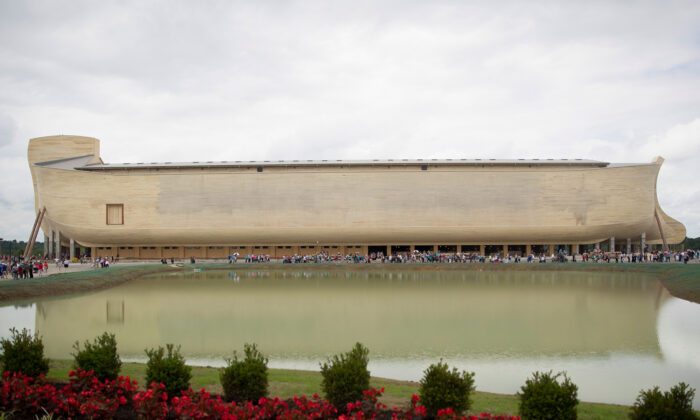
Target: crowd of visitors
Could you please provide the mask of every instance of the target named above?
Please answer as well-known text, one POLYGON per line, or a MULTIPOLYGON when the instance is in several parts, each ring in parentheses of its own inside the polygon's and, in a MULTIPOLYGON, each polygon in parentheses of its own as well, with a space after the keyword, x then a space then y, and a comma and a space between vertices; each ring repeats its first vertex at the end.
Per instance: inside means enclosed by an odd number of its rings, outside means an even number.
MULTIPOLYGON (((330 262, 345 263, 400 263, 521 263, 585 262, 600 263, 641 263, 645 262, 664 263, 686 263, 700 259, 700 250, 672 251, 654 251, 642 253, 608 252, 597 249, 589 252, 579 253, 569 255, 565 250, 561 249, 549 256, 541 253, 524 256, 517 254, 501 254, 481 255, 477 253, 446 253, 425 251, 401 252, 386 256, 381 252, 374 252, 367 254, 353 253, 344 255, 340 253, 333 254, 323 251, 314 254, 288 255, 276 260, 265 254, 247 254, 241 260, 247 263, 281 262, 285 264, 326 263, 330 262)), ((50 260, 45 257, 40 259, 34 258, 26 261, 21 257, 0 255, 0 279, 22 279, 46 275, 50 260)), ((108 268, 120 259, 116 257, 100 257, 92 259, 86 255, 75 260, 83 264, 91 263, 93 268, 108 268)), ((71 262, 66 255, 53 260, 58 272, 68 269, 71 262)), ((237 253, 228 256, 228 263, 237 263, 239 255, 237 253)), ((175 263, 174 259, 161 258, 161 264, 175 263)), ((190 263, 196 262, 192 256, 190 263)))
POLYGON ((0 256, 0 278, 25 279, 30 278, 34 278, 34 276, 43 276, 48 270, 48 261, 35 260, 25 261, 19 257, 5 258, 0 256))
MULTIPOLYGON (((12 256, 0 255, 0 278, 5 279, 24 279, 44 276, 48 271, 50 262, 53 262, 58 272, 66 271, 69 267, 71 263, 68 256, 64 255, 59 258, 54 258, 52 261, 47 257, 40 258, 36 256, 26 260, 21 256, 12 256)), ((78 261, 85 264, 90 258, 83 255, 78 261)))
MULTIPOLYGON (((397 253, 388 256, 381 252, 374 252, 367 255, 356 253, 344 255, 340 253, 333 254, 323 251, 314 254, 294 255, 282 256, 280 261, 285 264, 338 262, 353 263, 519 263, 523 260, 528 263, 567 262, 623 263, 660 262, 682 262, 687 263, 692 260, 700 259, 700 251, 692 250, 674 252, 668 251, 664 252, 656 251, 641 253, 606 252, 598 249, 594 251, 569 255, 563 249, 549 256, 542 253, 523 256, 516 254, 508 254, 504 256, 499 254, 483 255, 476 253, 462 253, 420 252, 420 251, 397 253)), ((258 263, 269 262, 273 259, 268 255, 247 254, 243 260, 247 263, 258 263)), ((237 256, 229 255, 229 263, 235 263, 237 256)))

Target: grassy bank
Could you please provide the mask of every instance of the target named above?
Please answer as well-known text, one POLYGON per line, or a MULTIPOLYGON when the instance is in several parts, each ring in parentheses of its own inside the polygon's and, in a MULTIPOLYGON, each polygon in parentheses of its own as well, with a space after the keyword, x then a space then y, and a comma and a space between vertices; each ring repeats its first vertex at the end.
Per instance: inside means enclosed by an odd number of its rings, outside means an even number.
MULTIPOLYGON (((278 396, 282 398, 304 395, 310 396, 317 392, 322 396, 321 385, 321 376, 319 372, 279 369, 269 369, 269 396, 278 396)), ((470 413, 488 412, 494 414, 501 414, 518 415, 518 399, 515 395, 497 394, 477 391, 473 398, 473 405, 470 413)), ((382 401, 390 407, 395 406, 407 406, 412 394, 418 394, 418 382, 400 381, 372 377, 370 383, 373 388, 387 388, 382 401)), ((578 418, 583 420, 590 419, 626 419, 630 407, 617 405, 581 402, 578 408, 578 418)), ((193 389, 205 388, 210 392, 220 394, 222 390, 219 380, 219 369, 210 367, 193 367, 192 371, 193 377, 191 383, 193 389)), ((67 372, 72 369, 72 361, 64 360, 52 360, 48 376, 63 381, 68 380, 67 372)), ((142 388, 145 381, 145 364, 137 363, 124 363, 120 374, 129 376, 137 381, 142 388)))
POLYGON ((145 275, 174 270, 159 263, 150 265, 117 266, 106 269, 99 269, 46 276, 27 279, 0 281, 0 302, 31 300, 39 297, 75 294, 111 288, 130 281, 145 275))

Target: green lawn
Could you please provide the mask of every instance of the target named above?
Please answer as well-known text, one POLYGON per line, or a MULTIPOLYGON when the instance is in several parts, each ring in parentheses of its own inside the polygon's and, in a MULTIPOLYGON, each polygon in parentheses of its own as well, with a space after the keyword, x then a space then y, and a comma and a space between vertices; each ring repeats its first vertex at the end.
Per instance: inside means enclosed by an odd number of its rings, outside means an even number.
MULTIPOLYGON (((320 372, 280 369, 269 369, 269 392, 271 396, 278 396, 282 398, 305 395, 310 396, 316 393, 323 395, 320 387, 321 377, 320 372)), ((518 400, 515 395, 499 394, 484 392, 476 392, 470 414, 484 413, 518 415, 518 400)), ((408 405, 412 394, 418 394, 418 382, 399 381, 373 377, 370 382, 371 386, 377 388, 386 388, 382 401, 390 407, 408 405)), ((581 402, 578 408, 578 418, 583 420, 590 419, 627 419, 629 407, 617 405, 581 402)), ((219 380, 219 369, 210 367, 200 367, 194 366, 192 370, 193 377, 191 383, 193 389, 205 388, 210 392, 220 394, 222 390, 219 380)), ((67 374, 72 368, 72 361, 64 360, 52 360, 48 376, 60 380, 67 380, 67 374)), ((121 374, 135 379, 143 387, 145 376, 145 364, 137 363, 123 363, 121 374)))

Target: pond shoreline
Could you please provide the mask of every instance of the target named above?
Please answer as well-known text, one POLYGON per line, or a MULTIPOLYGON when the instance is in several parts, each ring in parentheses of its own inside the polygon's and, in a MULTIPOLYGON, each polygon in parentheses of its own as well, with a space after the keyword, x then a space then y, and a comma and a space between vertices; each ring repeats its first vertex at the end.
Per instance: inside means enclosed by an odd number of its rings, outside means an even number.
POLYGON ((477 263, 456 264, 434 263, 399 264, 355 264, 339 263, 305 264, 253 263, 248 264, 202 263, 177 266, 158 264, 118 265, 110 268, 58 274, 30 279, 0 281, 0 304, 9 302, 18 303, 30 301, 36 298, 63 296, 107 289, 135 280, 146 275, 170 272, 184 272, 193 270, 212 271, 265 271, 269 270, 304 271, 326 270, 353 271, 388 271, 401 270, 424 271, 536 271, 587 272, 608 272, 637 273, 657 276, 666 289, 675 297, 700 304, 700 264, 654 263, 597 263, 499 264, 477 263))

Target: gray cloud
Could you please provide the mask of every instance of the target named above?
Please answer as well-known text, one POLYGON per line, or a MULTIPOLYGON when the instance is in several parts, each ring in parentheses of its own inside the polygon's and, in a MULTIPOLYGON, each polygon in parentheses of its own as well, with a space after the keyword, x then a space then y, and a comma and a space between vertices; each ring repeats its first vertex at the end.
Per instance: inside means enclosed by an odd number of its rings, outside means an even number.
MULTIPOLYGON (((657 154, 667 158, 658 183, 661 205, 673 216, 681 214, 691 236, 700 236, 700 217, 686 210, 700 189, 691 183, 678 188, 678 176, 697 178, 698 122, 700 112, 700 4, 693 2, 502 2, 495 8, 491 2, 243 2, 211 1, 204 3, 177 1, 115 1, 58 3, 49 1, 0 2, 0 147, 13 164, 0 165, 0 177, 15 179, 12 200, 33 200, 25 158, 27 138, 53 134, 80 134, 101 138, 103 159, 112 162, 126 161, 240 159, 327 159, 431 157, 578 157, 614 161, 649 160, 657 154)), ((0 221, 0 229, 24 238, 33 224, 31 212, 12 222, 0 221)), ((2 215, 11 210, 0 204, 2 215)))
POLYGON ((17 129, 16 123, 13 118, 6 114, 0 111, 0 149, 10 144, 14 140, 17 129))

